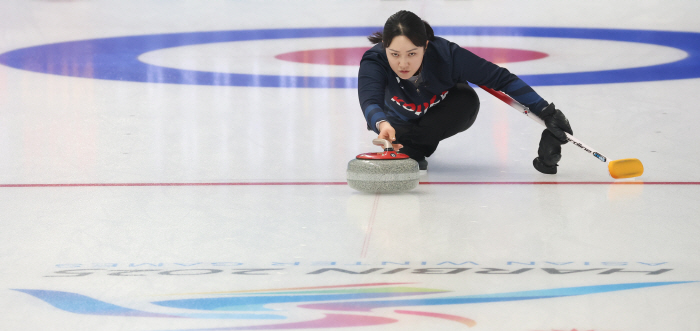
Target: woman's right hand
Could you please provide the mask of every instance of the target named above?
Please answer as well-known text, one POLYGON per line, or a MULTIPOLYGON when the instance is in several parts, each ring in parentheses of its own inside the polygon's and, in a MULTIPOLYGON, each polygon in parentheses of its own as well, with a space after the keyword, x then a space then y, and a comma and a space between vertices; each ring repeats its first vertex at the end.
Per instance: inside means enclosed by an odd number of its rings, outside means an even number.
POLYGON ((392 145, 395 151, 398 151, 404 146, 400 144, 394 144, 393 142, 396 140, 395 135, 395 130, 388 121, 384 121, 379 124, 378 128, 380 131, 379 136, 378 134, 378 139, 384 139, 389 141, 392 142, 392 145))

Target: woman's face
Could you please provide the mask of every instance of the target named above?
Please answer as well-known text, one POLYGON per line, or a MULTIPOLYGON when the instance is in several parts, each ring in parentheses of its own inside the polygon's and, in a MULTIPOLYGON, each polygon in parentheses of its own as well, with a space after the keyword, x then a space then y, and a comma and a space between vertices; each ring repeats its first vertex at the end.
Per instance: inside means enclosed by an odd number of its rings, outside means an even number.
POLYGON ((416 46, 405 36, 401 35, 393 38, 392 42, 385 50, 390 65, 393 71, 402 79, 407 79, 415 75, 415 74, 421 66, 427 42, 426 43, 425 47, 416 46))

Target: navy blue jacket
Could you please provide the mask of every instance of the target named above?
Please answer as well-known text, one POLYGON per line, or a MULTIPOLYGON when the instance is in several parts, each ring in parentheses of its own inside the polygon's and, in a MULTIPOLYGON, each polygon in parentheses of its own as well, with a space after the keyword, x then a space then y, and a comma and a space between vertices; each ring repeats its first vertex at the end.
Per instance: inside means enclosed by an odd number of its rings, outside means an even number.
POLYGON ((397 123, 414 121, 422 117, 434 106, 448 96, 447 91, 458 83, 470 82, 476 85, 483 85, 507 94, 538 115, 549 103, 539 96, 530 86, 506 69, 498 66, 443 38, 435 37, 435 41, 430 41, 424 56, 421 74, 422 79, 417 86, 407 80, 400 79, 391 69, 383 45, 379 43, 364 53, 361 61, 358 79, 358 91, 360 103, 369 129, 378 133, 376 123, 382 120, 397 123))

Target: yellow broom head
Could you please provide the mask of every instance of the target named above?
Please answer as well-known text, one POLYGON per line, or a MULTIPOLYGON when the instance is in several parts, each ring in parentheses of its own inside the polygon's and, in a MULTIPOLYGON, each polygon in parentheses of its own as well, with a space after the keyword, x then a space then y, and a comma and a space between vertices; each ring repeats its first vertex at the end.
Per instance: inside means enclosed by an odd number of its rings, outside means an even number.
POLYGON ((610 161, 608 164, 609 171, 611 176, 616 179, 638 177, 642 175, 644 170, 643 166, 640 160, 633 158, 628 158, 626 159, 622 159, 610 161))

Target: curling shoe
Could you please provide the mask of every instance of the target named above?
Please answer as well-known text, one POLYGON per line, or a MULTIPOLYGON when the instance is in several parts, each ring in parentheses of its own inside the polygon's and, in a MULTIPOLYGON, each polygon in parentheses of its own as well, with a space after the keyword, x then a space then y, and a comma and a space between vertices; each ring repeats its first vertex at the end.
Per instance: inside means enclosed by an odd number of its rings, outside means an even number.
POLYGON ((423 171, 427 171, 428 163, 424 156, 423 158, 419 160, 415 160, 417 161, 419 166, 419 170, 423 171))
POLYGON ((409 157, 417 162, 419 166, 419 170, 423 171, 427 170, 428 164, 428 162, 422 152, 409 146, 403 145, 405 146, 398 151, 400 153, 407 154, 409 157))

